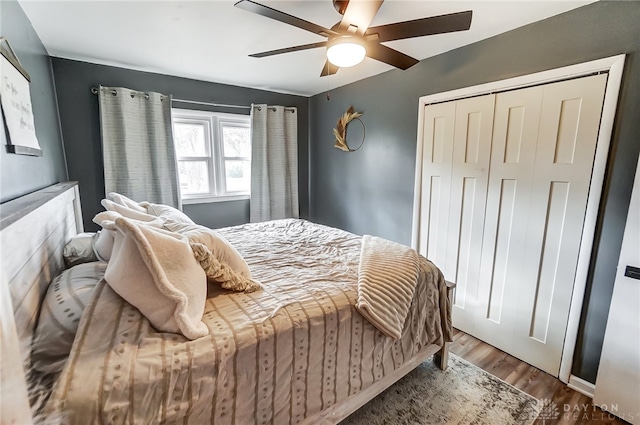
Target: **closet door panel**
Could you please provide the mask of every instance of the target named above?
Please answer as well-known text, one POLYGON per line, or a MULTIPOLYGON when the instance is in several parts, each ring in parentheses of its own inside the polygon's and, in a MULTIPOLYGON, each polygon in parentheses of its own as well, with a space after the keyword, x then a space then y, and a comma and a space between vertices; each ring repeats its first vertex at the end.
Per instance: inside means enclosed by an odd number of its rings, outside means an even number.
POLYGON ((423 137, 424 143, 422 165, 421 198, 426 201, 420 211, 420 232, 418 242, 418 252, 436 264, 445 264, 449 210, 449 197, 453 149, 455 113, 455 103, 442 103, 444 104, 426 105, 423 117, 423 137))
POLYGON ((479 302, 482 296, 479 285, 480 256, 485 215, 486 199, 489 169, 495 95, 487 95, 456 101, 456 107, 449 208, 448 239, 444 270, 445 278, 457 284, 454 299, 454 310, 467 312, 460 314, 454 311, 454 320, 458 321, 458 326, 470 326, 468 319, 476 316, 481 306, 479 302))
POLYGON ((531 191, 531 198, 524 256, 529 259, 523 267, 522 287, 518 289, 517 309, 521 312, 515 318, 516 334, 528 336, 513 348, 515 355, 554 375, 558 374, 575 276, 597 138, 607 76, 597 75, 578 79, 545 85, 544 89, 539 132, 531 191))
POLYGON ((486 212, 481 252, 479 279, 481 313, 474 322, 476 336, 494 345, 506 348, 515 343, 514 338, 513 317, 518 313, 516 308, 518 284, 522 269, 525 236, 536 147, 543 91, 541 86, 496 94, 493 134, 487 195, 486 212))

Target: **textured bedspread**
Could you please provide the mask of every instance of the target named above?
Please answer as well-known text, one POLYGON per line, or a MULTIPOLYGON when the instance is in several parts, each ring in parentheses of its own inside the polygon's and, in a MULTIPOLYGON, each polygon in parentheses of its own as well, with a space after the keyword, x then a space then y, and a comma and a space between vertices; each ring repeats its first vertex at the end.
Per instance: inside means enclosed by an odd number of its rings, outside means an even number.
POLYGON ((180 335, 156 332, 142 315, 101 282, 85 312, 68 362, 47 405, 47 413, 65 415, 64 424, 278 424, 294 424, 362 390, 391 372, 423 347, 450 337, 445 284, 441 274, 432 264, 421 257, 418 283, 401 339, 394 340, 375 328, 355 310, 358 265, 362 238, 349 233, 301 220, 280 220, 221 229, 221 233, 237 248, 247 261, 255 279, 264 285, 265 290, 249 294, 231 293, 210 285, 204 320, 211 333, 207 337, 189 341, 180 335))

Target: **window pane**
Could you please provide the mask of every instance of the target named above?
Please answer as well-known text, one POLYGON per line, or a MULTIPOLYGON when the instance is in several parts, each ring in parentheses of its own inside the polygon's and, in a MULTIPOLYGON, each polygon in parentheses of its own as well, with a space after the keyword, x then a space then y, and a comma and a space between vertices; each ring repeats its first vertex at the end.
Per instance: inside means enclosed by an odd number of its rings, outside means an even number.
POLYGON ((251 182, 250 177, 250 161, 242 160, 225 160, 225 170, 226 192, 250 192, 250 186, 251 182))
POLYGON ((180 185, 182 194, 202 194, 210 192, 209 183, 209 177, 207 163, 206 161, 179 161, 178 166, 180 185))
POLYGON ((192 123, 174 123, 174 139, 176 150, 178 156, 207 156, 207 151, 205 133, 206 129, 204 124, 192 123))
POLYGON ((250 129, 245 127, 223 126, 223 130, 224 154, 225 157, 251 157, 251 148, 250 129))

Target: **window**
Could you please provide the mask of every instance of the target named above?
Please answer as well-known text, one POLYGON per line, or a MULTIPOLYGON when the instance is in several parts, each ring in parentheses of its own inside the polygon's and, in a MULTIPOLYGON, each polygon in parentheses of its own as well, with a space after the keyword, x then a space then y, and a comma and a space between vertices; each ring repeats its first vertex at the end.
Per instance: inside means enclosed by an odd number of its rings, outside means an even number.
POLYGON ((178 164, 179 179, 183 202, 188 203, 208 202, 220 200, 247 199, 250 194, 251 145, 250 116, 178 109, 172 109, 172 115, 174 140, 178 164))

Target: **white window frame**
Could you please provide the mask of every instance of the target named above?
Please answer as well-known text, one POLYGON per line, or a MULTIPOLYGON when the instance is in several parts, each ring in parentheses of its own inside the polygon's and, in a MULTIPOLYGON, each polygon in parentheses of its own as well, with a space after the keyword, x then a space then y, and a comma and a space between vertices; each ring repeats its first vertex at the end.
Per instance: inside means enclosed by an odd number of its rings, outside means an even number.
POLYGON ((238 191, 226 191, 225 160, 250 160, 250 157, 224 157, 223 130, 225 126, 250 128, 250 115, 244 115, 195 110, 172 108, 172 126, 178 123, 192 123, 205 124, 205 139, 207 156, 179 156, 176 151, 176 161, 206 161, 208 169, 210 192, 201 194, 181 194, 183 204, 191 204, 238 200, 245 200, 250 198, 250 192, 238 191))

